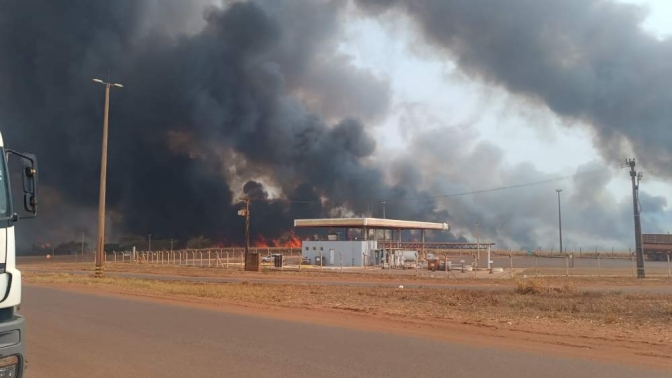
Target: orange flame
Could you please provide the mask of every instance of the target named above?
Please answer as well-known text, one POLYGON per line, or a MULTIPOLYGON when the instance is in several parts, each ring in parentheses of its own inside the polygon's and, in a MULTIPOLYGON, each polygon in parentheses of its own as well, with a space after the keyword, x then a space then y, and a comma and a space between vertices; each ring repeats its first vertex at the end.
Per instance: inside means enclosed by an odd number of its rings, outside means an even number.
POLYGON ((280 238, 274 239, 268 239, 262 235, 260 235, 252 242, 252 246, 258 248, 270 248, 274 247, 297 248, 301 248, 301 240, 295 235, 293 231, 283 234, 280 238))

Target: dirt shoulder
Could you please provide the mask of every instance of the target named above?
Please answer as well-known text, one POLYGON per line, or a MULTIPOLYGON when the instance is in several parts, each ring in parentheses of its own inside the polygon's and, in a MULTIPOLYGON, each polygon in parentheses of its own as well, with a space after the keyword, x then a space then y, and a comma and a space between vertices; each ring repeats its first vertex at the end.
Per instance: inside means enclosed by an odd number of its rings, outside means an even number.
MULTIPOLYGON (((421 271, 422 274, 416 277, 415 272, 393 271, 384 272, 379 269, 365 271, 343 272, 314 269, 304 269, 300 272, 289 270, 281 271, 269 269, 261 272, 244 272, 239 269, 234 269, 182 266, 120 263, 108 263, 105 271, 113 273, 144 274, 190 277, 245 279, 262 281, 269 280, 292 282, 307 282, 316 284, 334 282, 347 284, 368 283, 373 284, 384 283, 423 285, 473 285, 496 287, 512 288, 517 280, 525 275, 520 273, 513 280, 509 276, 499 279, 477 278, 470 273, 448 272, 431 272, 421 271)), ((625 290, 640 288, 644 291, 664 291, 672 288, 672 280, 665 278, 650 278, 639 280, 627 277, 545 277, 542 281, 556 285, 570 284, 579 288, 592 289, 625 290)), ((91 262, 81 263, 36 263, 19 266, 23 271, 43 273, 52 272, 93 272, 93 266, 91 262)))
POLYGON ((538 281, 519 282, 515 290, 495 291, 460 289, 401 289, 378 287, 367 288, 285 284, 213 284, 110 278, 97 280, 86 276, 28 273, 24 280, 29 284, 110 295, 121 295, 137 299, 168 301, 179 304, 260 316, 270 316, 297 321, 306 321, 385 332, 394 332, 460 342, 586 358, 597 358, 618 363, 637 361, 641 365, 660 368, 672 366, 672 295, 584 292, 568 286, 549 285, 538 281))

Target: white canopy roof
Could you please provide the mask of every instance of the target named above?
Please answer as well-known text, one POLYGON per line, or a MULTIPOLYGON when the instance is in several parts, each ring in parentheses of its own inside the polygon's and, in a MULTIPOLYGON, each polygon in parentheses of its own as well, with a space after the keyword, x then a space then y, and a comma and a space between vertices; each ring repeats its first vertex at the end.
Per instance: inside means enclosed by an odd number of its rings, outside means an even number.
POLYGON ((295 219, 294 226, 298 228, 306 228, 310 227, 317 228, 323 227, 346 228, 369 228, 392 229, 419 230, 437 230, 446 231, 450 229, 449 223, 437 223, 388 219, 372 218, 326 218, 324 219, 295 219))

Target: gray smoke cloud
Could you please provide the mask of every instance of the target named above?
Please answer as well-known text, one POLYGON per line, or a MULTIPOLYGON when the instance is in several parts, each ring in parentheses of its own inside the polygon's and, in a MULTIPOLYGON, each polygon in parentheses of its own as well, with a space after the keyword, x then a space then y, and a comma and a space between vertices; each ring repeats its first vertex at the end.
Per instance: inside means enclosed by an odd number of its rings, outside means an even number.
MULTIPOLYGON (((269 195, 260 181, 250 181, 241 188, 230 187, 230 165, 244 165, 279 192, 281 200, 253 203, 253 231, 274 239, 290 228, 294 217, 326 216, 340 209, 363 215, 373 199, 426 195, 409 186, 387 182, 381 169, 370 161, 377 145, 360 120, 380 118, 389 105, 389 85, 368 72, 353 68, 333 48, 339 27, 340 7, 334 2, 279 1, 235 2, 222 7, 206 6, 204 1, 191 2, 144 0, 78 0, 64 6, 47 0, 4 1, 0 22, 0 108, 4 139, 14 147, 35 152, 41 157, 43 215, 33 227, 24 226, 20 231, 24 241, 54 241, 90 229, 97 204, 103 88, 90 82, 94 76, 123 83, 126 88, 112 92, 108 193, 108 210, 117 235, 154 233, 154 237, 186 239, 200 234, 222 242, 241 242, 243 221, 236 215, 235 194, 241 192, 265 200, 269 195), (318 110, 334 121, 322 119, 318 110)), ((446 221, 448 213, 436 210, 431 201, 424 207, 398 207, 389 216, 446 221)))
MULTIPOLYGON (((538 171, 532 163, 507 164, 503 158, 505 152, 494 144, 479 140, 479 136, 467 125, 451 126, 446 125, 411 133, 408 154, 397 159, 406 161, 413 159, 416 171, 423 172, 423 179, 414 179, 430 193, 457 194, 526 183, 547 182, 539 184, 476 194, 442 198, 436 200, 439 207, 449 209, 456 233, 467 235, 472 240, 476 234, 476 222, 480 223, 482 239, 495 242, 501 248, 525 249, 532 250, 538 248, 558 250, 558 208, 556 188, 561 189, 564 246, 570 250, 615 248, 621 252, 634 244, 632 196, 617 197, 606 187, 613 179, 629 188, 629 173, 596 161, 585 164, 566 174, 550 174, 538 171), (553 179, 571 175, 575 176, 560 180, 553 179)), ((672 212, 666 210, 667 200, 660 196, 651 196, 644 191, 639 195, 643 211, 643 230, 652 233, 669 231, 662 228, 666 220, 672 219, 672 212)))
POLYGON ((562 117, 585 122, 595 130, 597 137, 596 146, 608 161, 621 161, 627 152, 622 141, 627 140, 647 170, 660 177, 670 179, 672 135, 669 131, 672 109, 669 105, 672 98, 672 75, 672 39, 658 40, 644 32, 640 26, 646 13, 638 6, 603 0, 568 0, 564 1, 514 0, 508 1, 486 0, 356 0, 360 7, 370 14, 378 16, 390 10, 415 19, 419 31, 425 40, 458 65, 461 70, 471 77, 503 87, 508 91, 544 105, 562 117))

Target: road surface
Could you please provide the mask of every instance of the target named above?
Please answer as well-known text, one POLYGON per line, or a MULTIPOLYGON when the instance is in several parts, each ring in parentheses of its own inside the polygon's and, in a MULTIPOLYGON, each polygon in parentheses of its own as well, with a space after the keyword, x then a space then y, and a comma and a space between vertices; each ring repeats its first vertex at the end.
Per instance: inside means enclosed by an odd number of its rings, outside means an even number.
POLYGON ((670 377, 670 372, 654 371, 607 364, 588 360, 564 358, 488 347, 468 346, 443 341, 274 319, 185 306, 111 296, 103 296, 28 286, 24 290, 23 314, 27 317, 28 377, 83 377, 92 378, 125 377, 161 378, 210 377, 252 378, 275 377, 333 377, 392 378, 396 377, 507 378, 595 378, 670 377))

